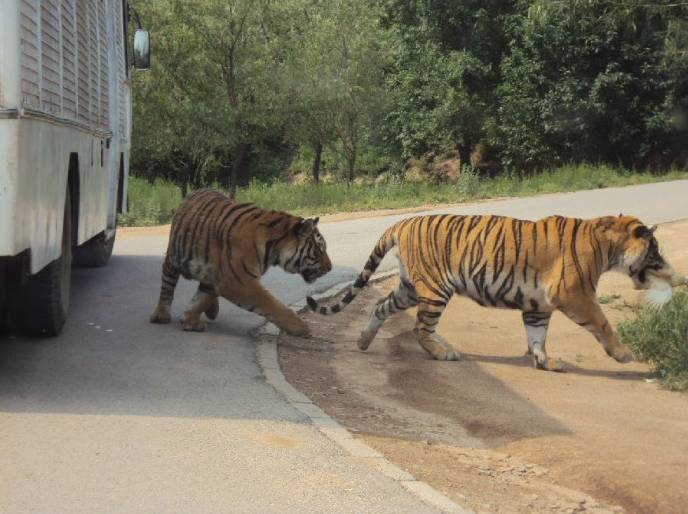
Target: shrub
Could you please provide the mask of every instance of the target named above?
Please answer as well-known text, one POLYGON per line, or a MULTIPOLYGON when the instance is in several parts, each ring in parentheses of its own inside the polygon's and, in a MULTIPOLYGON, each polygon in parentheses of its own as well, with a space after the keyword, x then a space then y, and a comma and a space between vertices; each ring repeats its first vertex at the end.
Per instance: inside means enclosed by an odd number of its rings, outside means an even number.
POLYGON ((457 183, 457 188, 463 197, 468 198, 468 199, 476 197, 480 189, 481 180, 477 171, 472 167, 468 165, 464 165, 458 178, 457 183))
POLYGON ((182 199, 181 190, 178 186, 171 182, 160 179, 150 182, 142 178, 130 176, 128 182, 128 213, 120 215, 119 222, 121 226, 145 226, 169 223, 175 209, 182 199))
POLYGON ((632 350, 638 358, 649 363, 661 375, 663 385, 669 389, 676 390, 688 390, 688 294, 680 291, 663 308, 638 307, 636 319, 625 321, 619 325, 618 330, 621 338, 632 350))

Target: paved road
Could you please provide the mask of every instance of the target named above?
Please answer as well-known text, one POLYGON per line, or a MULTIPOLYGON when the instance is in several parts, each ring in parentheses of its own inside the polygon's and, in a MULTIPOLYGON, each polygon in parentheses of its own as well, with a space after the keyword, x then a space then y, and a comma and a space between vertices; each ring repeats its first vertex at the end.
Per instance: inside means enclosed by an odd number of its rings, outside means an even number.
MULTIPOLYGON (((343 512, 418 513, 434 511, 394 483, 342 452, 310 426, 267 385, 255 361, 255 345, 246 334, 262 320, 223 302, 219 319, 203 334, 182 333, 176 325, 150 325, 146 320, 156 301, 165 237, 129 236, 120 238, 110 265, 102 270, 75 270, 71 317, 62 336, 52 340, 0 339, 0 513, 214 512, 343 512)), ((634 213, 650 224, 688 217, 688 180, 669 183, 484 203, 442 210, 463 213, 500 213, 532 219, 554 213, 587 217, 605 214, 634 213)), ((382 229, 403 216, 389 216, 326 224, 322 226, 336 269, 310 288, 298 278, 275 270, 266 275, 265 282, 284 301, 291 302, 356 275, 382 229)), ((178 316, 195 289, 191 283, 181 281, 173 311, 178 316)), ((385 259, 382 269, 394 266, 393 259, 385 259)))

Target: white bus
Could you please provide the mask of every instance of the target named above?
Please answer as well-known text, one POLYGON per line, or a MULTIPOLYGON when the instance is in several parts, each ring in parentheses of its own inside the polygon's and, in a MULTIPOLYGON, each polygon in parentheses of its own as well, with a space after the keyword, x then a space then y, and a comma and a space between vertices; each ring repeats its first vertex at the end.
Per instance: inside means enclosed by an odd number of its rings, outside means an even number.
POLYGON ((55 335, 60 332, 68 312, 72 261, 80 265, 99 266, 106 264, 112 252, 115 234, 117 214, 125 209, 131 127, 130 58, 127 41, 128 6, 126 0, 0 0, 0 325, 7 319, 23 333, 55 335))

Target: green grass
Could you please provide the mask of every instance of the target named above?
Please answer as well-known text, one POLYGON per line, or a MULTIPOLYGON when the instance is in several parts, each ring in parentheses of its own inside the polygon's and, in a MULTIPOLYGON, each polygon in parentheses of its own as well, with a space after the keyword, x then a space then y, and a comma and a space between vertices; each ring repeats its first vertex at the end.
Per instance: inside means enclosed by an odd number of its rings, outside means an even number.
MULTIPOLYGON (((265 208, 288 211, 298 215, 318 215, 330 213, 413 207, 445 203, 458 203, 490 198, 570 191, 672 180, 688 178, 688 171, 675 171, 659 176, 634 172, 603 166, 576 165, 564 167, 527 177, 505 175, 492 179, 483 179, 471 172, 463 173, 456 183, 434 185, 428 182, 414 182, 393 178, 380 183, 370 180, 351 185, 341 182, 326 184, 308 184, 295 185, 282 182, 266 183, 254 182, 238 191, 238 200, 254 202, 265 208)), ((174 208, 181 198, 180 189, 172 183, 158 180, 152 183, 132 176, 129 182, 129 200, 130 212, 121 219, 122 225, 155 225, 169 222, 174 208)))
POLYGON ((619 325, 618 330, 620 337, 631 349, 638 358, 651 364, 660 376, 664 387, 673 390, 688 390, 688 294, 680 291, 665 305, 661 308, 641 307, 637 308, 637 318, 623 322, 619 325))
POLYGON ((610 294, 608 295, 602 295, 598 297, 598 302, 603 305, 611 303, 617 300, 622 297, 618 294, 610 294))
POLYGON ((159 225, 169 223, 176 207, 182 199, 181 189, 172 182, 159 179, 152 182, 131 175, 128 181, 128 212, 120 216, 119 224, 125 226, 144 226, 159 225))

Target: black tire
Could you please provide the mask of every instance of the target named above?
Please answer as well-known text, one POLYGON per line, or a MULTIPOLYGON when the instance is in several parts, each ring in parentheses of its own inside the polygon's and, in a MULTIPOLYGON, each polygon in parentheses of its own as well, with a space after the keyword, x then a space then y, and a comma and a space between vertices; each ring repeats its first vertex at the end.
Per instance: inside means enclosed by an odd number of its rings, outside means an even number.
POLYGON ((75 248, 73 264, 79 267, 101 267, 107 264, 112 254, 115 240, 116 228, 111 231, 104 231, 89 240, 79 247, 75 248))
POLYGON ((5 268, 1 262, 0 265, 0 334, 5 334, 7 316, 6 305, 6 296, 7 292, 6 283, 6 278, 5 276, 6 272, 5 268))
POLYGON ((24 334, 34 336, 42 335, 49 336, 57 336, 62 329, 68 315, 71 285, 72 245, 72 219, 70 194, 68 189, 65 201, 62 241, 62 252, 61 257, 50 263, 38 273, 29 277, 27 281, 17 289, 10 302, 10 316, 12 325, 24 334))

